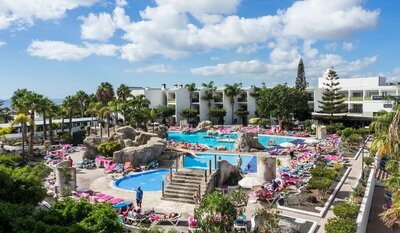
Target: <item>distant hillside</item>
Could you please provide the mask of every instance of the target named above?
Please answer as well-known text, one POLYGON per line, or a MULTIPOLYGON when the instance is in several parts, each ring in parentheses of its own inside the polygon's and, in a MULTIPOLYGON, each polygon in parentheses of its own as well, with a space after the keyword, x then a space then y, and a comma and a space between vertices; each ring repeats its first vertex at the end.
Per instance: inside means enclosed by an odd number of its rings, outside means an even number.
MULTIPOLYGON (((10 99, 6 99, 1 101, 5 101, 4 102, 2 107, 10 107, 11 104, 11 100, 10 99)), ((53 101, 57 104, 61 104, 63 100, 64 99, 50 99, 53 101)))

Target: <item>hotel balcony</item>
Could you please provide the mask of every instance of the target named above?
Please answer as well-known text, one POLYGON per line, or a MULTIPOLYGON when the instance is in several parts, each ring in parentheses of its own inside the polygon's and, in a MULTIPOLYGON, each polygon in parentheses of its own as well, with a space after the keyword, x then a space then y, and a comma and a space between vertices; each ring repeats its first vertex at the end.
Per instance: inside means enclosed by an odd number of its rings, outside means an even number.
POLYGON ((363 97, 361 96, 359 97, 350 97, 350 101, 363 101, 363 97))
POLYGON ((349 113, 363 113, 363 109, 349 109, 349 113))

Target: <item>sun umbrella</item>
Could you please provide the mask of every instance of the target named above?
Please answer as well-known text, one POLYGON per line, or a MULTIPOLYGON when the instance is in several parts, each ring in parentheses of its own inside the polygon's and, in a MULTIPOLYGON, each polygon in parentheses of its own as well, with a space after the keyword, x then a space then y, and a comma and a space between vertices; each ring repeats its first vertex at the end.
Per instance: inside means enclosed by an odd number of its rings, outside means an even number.
POLYGON ((292 143, 288 142, 284 142, 280 144, 279 145, 279 146, 287 148, 288 147, 295 147, 296 145, 292 143))
POLYGON ((237 183, 243 188, 253 189, 251 188, 255 187, 260 186, 264 184, 266 182, 263 179, 257 176, 246 176, 237 183))
POLYGON ((305 143, 310 144, 315 144, 320 143, 320 141, 316 139, 310 138, 312 139, 308 139, 304 141, 305 143))

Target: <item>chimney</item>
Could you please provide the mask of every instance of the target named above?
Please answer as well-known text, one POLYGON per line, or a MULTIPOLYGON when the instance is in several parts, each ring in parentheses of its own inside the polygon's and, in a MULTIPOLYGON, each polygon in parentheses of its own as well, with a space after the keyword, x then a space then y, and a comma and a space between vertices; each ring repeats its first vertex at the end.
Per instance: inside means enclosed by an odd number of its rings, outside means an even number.
POLYGON ((163 90, 166 89, 166 84, 165 83, 161 85, 161 89, 163 90))
POLYGON ((177 88, 179 86, 176 84, 174 84, 174 87, 177 88))
POLYGON ((266 86, 265 82, 262 82, 262 87, 265 87, 266 86))
POLYGON ((181 88, 183 88, 183 85, 181 84, 178 86, 181 88))
POLYGON ((238 84, 240 88, 241 86, 242 88, 242 83, 241 82, 238 84))

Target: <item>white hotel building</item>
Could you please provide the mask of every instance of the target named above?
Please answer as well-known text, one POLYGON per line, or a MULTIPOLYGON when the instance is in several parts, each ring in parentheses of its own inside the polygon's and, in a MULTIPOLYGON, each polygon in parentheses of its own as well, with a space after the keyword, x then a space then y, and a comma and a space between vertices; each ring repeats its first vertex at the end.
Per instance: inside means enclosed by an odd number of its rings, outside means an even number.
MULTIPOLYGON (((144 95, 150 102, 150 107, 152 108, 161 105, 169 105, 175 107, 175 115, 173 116, 175 123, 179 123, 179 121, 184 119, 180 113, 181 113, 183 109, 188 108, 196 109, 198 113, 198 120, 209 120, 208 114, 209 106, 207 100, 203 99, 204 95, 211 89, 207 88, 201 87, 192 93, 192 102, 190 105, 190 91, 183 85, 175 85, 171 88, 167 89, 165 84, 162 84, 161 88, 137 87, 130 87, 133 96, 144 95)), ((247 119, 255 117, 256 104, 256 100, 253 95, 255 91, 255 86, 247 87, 243 87, 239 84, 243 92, 234 98, 235 102, 233 112, 235 112, 240 109, 247 110, 249 113, 247 119)), ((231 118, 232 112, 232 108, 230 102, 230 97, 225 94, 225 87, 218 87, 214 92, 215 96, 215 100, 211 101, 211 108, 224 108, 226 111, 226 115, 224 119, 225 124, 241 123, 241 119, 235 115, 233 123, 231 118)))
MULTIPOLYGON (((357 78, 339 79, 341 89, 340 91, 345 97, 345 103, 347 106, 347 113, 342 114, 347 116, 349 120, 370 121, 373 116, 378 112, 382 110, 388 111, 392 111, 393 102, 386 99, 385 96, 392 96, 399 97, 399 87, 394 85, 389 85, 386 81, 386 77, 364 77, 362 78, 357 78)), ((317 113, 322 109, 318 106, 322 105, 318 101, 322 101, 322 95, 324 88, 325 77, 323 77, 318 79, 318 88, 308 88, 307 90, 310 109, 313 111, 313 116, 317 117, 321 113, 317 113)))
MULTIPOLYGON (((385 77, 364 77, 362 78, 355 78, 339 79, 341 88, 340 92, 345 96, 345 101, 348 111, 344 114, 348 120, 355 120, 367 122, 371 120, 375 113, 382 110, 391 111, 392 105, 392 101, 386 100, 385 96, 399 96, 399 87, 392 85, 388 85, 385 77)), ((131 91, 134 96, 143 95, 150 101, 150 107, 153 108, 162 105, 169 105, 175 107, 174 121, 178 124, 183 118, 181 114, 182 109, 189 108, 198 110, 198 120, 208 120, 208 101, 202 98, 209 89, 201 87, 192 93, 192 103, 190 107, 190 91, 183 85, 175 85, 171 88, 166 88, 166 84, 162 84, 161 88, 137 87, 131 87, 131 91)), ((256 89, 255 85, 250 87, 241 87, 243 92, 238 96, 235 97, 235 101, 233 113, 240 109, 249 111, 248 119, 255 117, 256 105, 256 97, 253 95, 256 89)), ((218 87, 215 91, 216 98, 211 105, 212 108, 223 108, 227 111, 224 120, 225 124, 243 123, 235 114, 233 123, 231 117, 232 110, 229 97, 224 93, 225 87, 218 87)), ((313 87, 307 88, 309 108, 314 117, 318 117, 321 105, 318 101, 322 100, 322 95, 324 88, 325 76, 318 79, 318 87, 313 87)))

